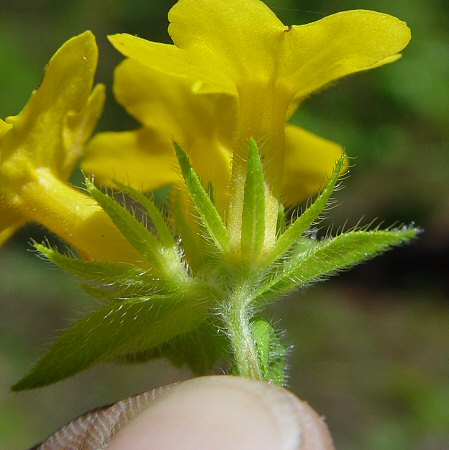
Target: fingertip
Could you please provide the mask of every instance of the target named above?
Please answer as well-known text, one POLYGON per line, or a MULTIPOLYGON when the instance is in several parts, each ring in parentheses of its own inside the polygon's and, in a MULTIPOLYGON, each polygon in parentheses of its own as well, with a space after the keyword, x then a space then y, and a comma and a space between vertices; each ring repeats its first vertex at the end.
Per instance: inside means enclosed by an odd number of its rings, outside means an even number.
POLYGON ((157 398, 149 403, 148 407, 121 429, 108 445, 108 450, 117 450, 125 448, 135 450, 167 450, 183 448, 185 450, 227 449, 240 450, 330 450, 334 449, 330 435, 322 418, 308 405, 284 389, 264 382, 253 381, 238 377, 226 376, 212 376, 194 379, 179 384, 166 390, 157 398))

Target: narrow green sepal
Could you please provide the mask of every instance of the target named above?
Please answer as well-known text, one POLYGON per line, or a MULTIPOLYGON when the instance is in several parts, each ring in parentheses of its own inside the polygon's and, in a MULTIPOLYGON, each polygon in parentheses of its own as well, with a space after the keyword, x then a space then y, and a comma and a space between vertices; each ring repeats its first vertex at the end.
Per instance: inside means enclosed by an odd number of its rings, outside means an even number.
POLYGON ((266 381, 280 385, 284 385, 285 381, 285 361, 287 353, 287 349, 282 343, 278 335, 267 319, 258 318, 251 322, 251 331, 255 344, 258 355, 263 378, 266 381))
POLYGON ((83 280, 82 286, 84 290, 98 298, 103 300, 114 301, 126 299, 137 296, 148 295, 160 290, 161 286, 160 280, 152 276, 150 271, 140 268, 128 263, 108 263, 92 261, 88 261, 64 255, 53 249, 34 242, 35 249, 39 252, 41 256, 83 280))
POLYGON ((92 261, 88 261, 64 255, 53 249, 44 245, 33 243, 34 247, 43 257, 57 265, 64 270, 72 274, 81 278, 86 281, 123 284, 127 283, 131 283, 135 280, 139 280, 140 284, 144 285, 148 285, 151 280, 151 276, 144 276, 148 273, 141 268, 139 268, 128 263, 107 263, 92 261))
POLYGON ((158 237, 164 246, 168 248, 172 247, 176 247, 176 242, 170 227, 161 212, 152 200, 147 195, 117 181, 114 182, 120 190, 136 200, 143 206, 155 229, 158 237))
POLYGON ((265 182, 263 169, 258 146, 255 140, 251 138, 249 144, 249 155, 247 165, 247 171, 244 192, 244 199, 242 217, 241 248, 242 255, 245 259, 249 259, 253 258, 259 254, 263 247, 265 234, 265 182))
POLYGON ((159 266, 164 266, 160 259, 162 247, 161 242, 141 223, 124 207, 117 203, 114 199, 100 191, 92 182, 86 178, 85 181, 86 188, 90 194, 95 199, 108 215, 123 235, 134 248, 148 260, 159 266))
POLYGON ((256 295, 261 300, 266 300, 289 293, 295 288, 307 286, 319 280, 351 267, 359 263, 370 259, 394 246, 402 245, 414 238, 420 233, 419 229, 412 227, 397 230, 351 231, 330 239, 326 239, 318 242, 307 251, 300 253, 295 257, 286 259, 284 263, 266 283, 262 283, 256 295))
POLYGON ((188 157, 180 146, 175 142, 173 142, 176 152, 179 164, 183 175, 188 193, 194 205, 200 216, 202 223, 215 244, 220 251, 226 252, 230 250, 230 237, 221 217, 205 189, 204 189, 198 176, 191 165, 188 157))
POLYGON ((268 265, 284 255, 312 225, 313 223, 317 221, 328 203, 340 176, 346 160, 346 156, 343 154, 337 162, 333 173, 326 187, 323 191, 309 207, 280 235, 274 247, 267 256, 266 263, 268 265))
POLYGON ((159 346, 181 334, 189 332, 199 326, 206 316, 206 307, 203 302, 192 303, 184 301, 181 293, 176 297, 162 296, 149 299, 135 299, 109 305, 90 314, 73 325, 62 334, 53 346, 38 362, 29 374, 11 388, 15 391, 37 388, 56 382, 73 375, 97 363, 110 360, 126 354, 141 352, 159 346))
POLYGON ((180 244, 187 260, 190 268, 196 271, 203 267, 206 262, 211 256, 215 254, 215 247, 213 243, 210 239, 203 239, 200 232, 199 224, 193 223, 187 216, 192 213, 186 203, 179 191, 175 191, 171 210, 172 221, 176 227, 177 233, 181 241, 180 244))

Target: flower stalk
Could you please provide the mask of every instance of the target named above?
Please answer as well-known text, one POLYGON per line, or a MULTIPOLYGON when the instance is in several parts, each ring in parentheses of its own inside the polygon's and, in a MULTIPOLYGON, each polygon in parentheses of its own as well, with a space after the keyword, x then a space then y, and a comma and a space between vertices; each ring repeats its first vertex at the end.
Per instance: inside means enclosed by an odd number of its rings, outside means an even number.
POLYGON ((231 298, 226 301, 223 315, 226 331, 229 337, 230 343, 234 357, 234 370, 238 375, 257 380, 264 380, 263 373, 254 337, 251 330, 250 322, 252 318, 251 309, 251 304, 250 287, 243 285, 237 287, 231 298))

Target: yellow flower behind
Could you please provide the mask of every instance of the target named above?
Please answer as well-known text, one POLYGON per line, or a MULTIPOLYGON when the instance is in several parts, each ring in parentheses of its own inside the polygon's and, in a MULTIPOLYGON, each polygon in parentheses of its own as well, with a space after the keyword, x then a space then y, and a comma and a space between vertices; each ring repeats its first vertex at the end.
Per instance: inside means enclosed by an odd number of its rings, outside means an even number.
POLYGON ((92 198, 69 185, 67 181, 82 154, 84 145, 91 134, 103 109, 104 97, 104 86, 98 85, 92 90, 98 55, 95 39, 91 32, 86 32, 65 43, 49 62, 42 82, 20 114, 0 122, 0 244, 6 241, 16 229, 29 220, 42 224, 79 250, 82 255, 88 258, 107 260, 125 259, 134 253, 107 215, 92 198))
MULTIPOLYGON (((126 34, 112 35, 111 40, 115 47, 127 57, 160 72, 161 78, 168 75, 186 78, 193 92, 205 94, 225 94, 235 99, 236 120, 231 147, 233 152, 230 187, 232 192, 245 181, 248 140, 252 135, 261 147, 267 181, 266 192, 266 219, 265 248, 274 244, 278 203, 282 193, 284 166, 286 162, 284 123, 305 97, 333 81, 349 74, 373 68, 396 60, 410 38, 410 32, 405 23, 391 16, 371 11, 357 10, 338 13, 307 25, 285 27, 265 4, 258 0, 180 0, 169 12, 170 25, 169 29, 174 45, 155 43, 126 34)), ((227 206, 227 221, 233 242, 238 243, 240 238, 243 192, 240 188, 241 195, 232 195, 227 206)))

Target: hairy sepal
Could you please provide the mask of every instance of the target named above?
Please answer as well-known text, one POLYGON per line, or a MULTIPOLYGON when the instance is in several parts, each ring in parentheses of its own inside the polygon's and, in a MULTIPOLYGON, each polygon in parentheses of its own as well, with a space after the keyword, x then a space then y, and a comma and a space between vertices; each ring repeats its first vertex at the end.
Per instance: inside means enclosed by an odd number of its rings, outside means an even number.
POLYGON ((328 238, 314 243, 308 251, 301 252, 294 256, 286 258, 274 273, 270 273, 257 292, 256 296, 258 302, 271 299, 275 297, 284 295, 299 287, 307 286, 322 279, 335 274, 340 271, 348 269, 359 263, 370 259, 394 246, 403 245, 418 235, 420 230, 413 227, 403 229, 383 230, 374 230, 370 231, 358 230, 351 231, 332 238, 328 238))
POLYGON ((183 254, 191 270, 196 273, 211 264, 215 265, 220 254, 217 249, 212 239, 198 217, 190 200, 185 193, 179 190, 173 190, 170 200, 171 212, 171 218, 179 238, 183 254))
POLYGON ((244 192, 244 199, 242 215, 241 250, 243 257, 250 260, 258 257, 263 247, 265 232, 265 182, 262 164, 257 144, 252 137, 249 144, 249 152, 244 192))
POLYGON ((157 236, 165 248, 174 247, 172 248, 178 249, 171 229, 160 210, 150 198, 143 193, 136 190, 117 181, 115 181, 116 186, 123 192, 138 201, 143 206, 146 213, 156 231, 157 236))
POLYGON ((126 297, 141 295, 145 292, 149 294, 160 289, 160 281, 152 276, 149 269, 146 270, 128 263, 107 263, 92 261, 88 261, 64 255, 54 249, 34 242, 34 246, 41 256, 57 265, 64 270, 80 278, 84 283, 83 287, 90 293, 102 299, 117 300, 126 297))
POLYGON ((275 245, 266 257, 266 263, 270 264, 277 260, 287 253, 313 224, 319 220, 321 215, 326 207, 336 186, 346 161, 346 156, 343 154, 337 162, 333 173, 326 187, 323 191, 309 207, 289 226, 282 232, 277 240, 275 245))
POLYGON ((158 266, 163 266, 163 260, 161 262, 162 244, 150 230, 136 219, 125 207, 117 203, 114 199, 100 191, 90 180, 85 179, 86 189, 108 215, 119 230, 128 241, 145 259, 158 266))
POLYGON ((230 237, 225 225, 219 213, 215 207, 209 195, 202 185, 200 179, 191 165, 188 157, 180 146, 175 141, 173 144, 175 148, 178 160, 182 173, 187 191, 200 217, 202 224, 209 234, 210 237, 220 252, 226 252, 230 250, 230 237))

